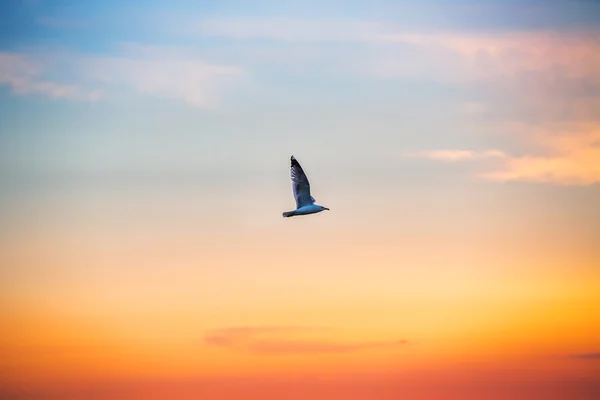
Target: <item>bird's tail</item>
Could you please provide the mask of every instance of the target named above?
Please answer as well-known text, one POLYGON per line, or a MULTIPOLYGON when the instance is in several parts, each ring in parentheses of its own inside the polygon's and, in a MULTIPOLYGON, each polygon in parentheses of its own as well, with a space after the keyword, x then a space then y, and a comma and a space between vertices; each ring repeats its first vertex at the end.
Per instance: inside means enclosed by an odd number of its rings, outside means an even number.
POLYGON ((283 217, 291 217, 295 215, 295 212, 293 211, 286 211, 288 212, 283 212, 283 217))

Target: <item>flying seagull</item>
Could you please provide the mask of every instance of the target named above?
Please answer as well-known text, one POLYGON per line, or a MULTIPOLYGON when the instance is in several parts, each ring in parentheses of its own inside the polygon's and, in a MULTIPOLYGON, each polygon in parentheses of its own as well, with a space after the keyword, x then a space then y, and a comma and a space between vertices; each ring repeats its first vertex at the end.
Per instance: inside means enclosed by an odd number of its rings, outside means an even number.
POLYGON ((302 168, 293 155, 291 157, 291 176, 293 191, 296 203, 296 210, 283 213, 283 217, 290 217, 298 215, 306 215, 320 212, 324 210, 329 210, 328 208, 315 204, 315 200, 310 193, 310 184, 302 168))

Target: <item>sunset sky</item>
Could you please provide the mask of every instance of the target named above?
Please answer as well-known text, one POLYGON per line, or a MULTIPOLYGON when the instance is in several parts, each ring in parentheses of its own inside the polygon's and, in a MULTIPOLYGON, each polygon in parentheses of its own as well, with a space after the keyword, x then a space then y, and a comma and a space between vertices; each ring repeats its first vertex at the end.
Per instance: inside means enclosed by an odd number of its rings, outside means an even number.
POLYGON ((590 0, 322 1, 147 1, 0 0, 0 399, 404 400, 439 399, 575 400, 600 398, 600 4, 590 0), (332 211, 304 217, 282 218, 281 213, 295 208, 288 167, 293 153, 309 177, 314 198, 332 211))

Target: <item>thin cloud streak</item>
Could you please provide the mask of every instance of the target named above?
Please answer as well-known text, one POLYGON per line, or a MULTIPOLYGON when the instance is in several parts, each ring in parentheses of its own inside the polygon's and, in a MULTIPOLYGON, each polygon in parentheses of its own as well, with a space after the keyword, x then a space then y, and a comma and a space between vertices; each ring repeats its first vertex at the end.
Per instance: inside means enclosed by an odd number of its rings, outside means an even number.
POLYGON ((121 89, 131 90, 154 97, 182 101, 194 107, 203 108, 214 108, 219 105, 223 91, 235 81, 245 74, 245 70, 235 66, 214 64, 179 49, 167 47, 153 46, 127 45, 122 47, 123 51, 119 54, 106 56, 64 53, 60 57, 43 53, 38 54, 0 53, 0 85, 9 86, 14 94, 22 96, 37 93, 56 99, 80 100, 93 101, 107 97, 121 89), (62 84, 42 77, 51 73, 46 64, 55 64, 59 62, 65 71, 71 72, 69 79, 77 83, 62 84), (84 89, 90 86, 94 89, 84 89))
MULTIPOLYGON (((287 68, 294 69, 299 64, 320 60, 320 65, 334 65, 338 72, 374 79, 409 79, 416 78, 452 85, 484 85, 493 97, 500 95, 499 106, 500 110, 516 105, 528 108, 548 116, 563 114, 565 109, 580 108, 579 101, 589 101, 589 94, 572 91, 587 91, 600 84, 600 30, 573 31, 559 35, 551 31, 516 31, 508 33, 465 33, 450 31, 428 33, 406 30, 385 21, 346 19, 258 18, 237 18, 201 19, 193 23, 190 29, 192 35, 219 37, 242 41, 257 39, 286 43, 307 43, 315 51, 305 53, 304 59, 290 53, 287 68), (323 50, 333 42, 358 43, 353 51, 335 50, 331 51, 323 50), (568 107, 558 100, 569 98, 568 107)), ((277 54, 286 54, 285 47, 277 54)), ((253 61, 260 57, 259 50, 253 61)), ((263 61, 271 67, 270 60, 263 61)))
POLYGON ((73 84, 63 84, 50 80, 43 79, 41 76, 44 70, 43 66, 24 55, 20 54, 0 53, 0 85, 8 86, 14 94, 21 96, 32 94, 40 94, 55 99, 82 100, 95 101, 101 96, 101 92, 97 90, 85 90, 73 84))
MULTIPOLYGON (((550 83, 554 82, 559 78, 563 80, 585 80, 590 84, 597 84, 600 80, 600 31, 573 33, 559 36, 551 33, 534 33, 516 32, 509 35, 481 35, 446 33, 427 34, 411 33, 384 34, 374 36, 377 43, 392 46, 410 46, 418 52, 408 62, 403 52, 382 52, 380 57, 369 63, 367 71, 373 76, 389 79, 416 76, 426 76, 446 83, 459 84, 485 82, 495 82, 498 90, 505 90, 508 81, 518 83, 508 87, 518 93, 523 84, 531 80, 530 73, 549 75, 546 79, 536 79, 533 83, 540 82, 542 86, 535 87, 534 95, 547 92, 550 83)), ((544 100, 542 96, 535 96, 535 100, 544 100)))
POLYGON ((489 158, 503 158, 508 156, 501 151, 497 150, 476 151, 464 150, 430 150, 432 151, 427 151, 404 154, 408 157, 425 158, 435 160, 452 162, 470 160, 475 160, 489 158))
MULTIPOLYGON (((600 31, 572 32, 562 35, 545 32, 514 32, 510 34, 462 34, 454 32, 425 33, 404 31, 386 22, 348 19, 256 18, 216 18, 199 20, 191 24, 189 35, 205 37, 224 37, 237 40, 268 39, 283 42, 312 42, 313 50, 289 57, 287 64, 279 62, 275 65, 290 71, 312 58, 319 65, 335 65, 336 71, 366 78, 387 79, 418 78, 449 84, 485 84, 491 92, 517 98, 519 104, 543 110, 546 114, 553 115, 565 107, 556 107, 559 97, 564 99, 567 87, 589 88, 600 84, 600 31), (327 43, 341 41, 364 44, 351 51, 338 50, 332 53, 320 46, 327 43)), ((272 57, 261 60, 261 50, 250 47, 246 56, 236 53, 227 65, 210 62, 192 53, 192 49, 175 51, 172 47, 138 46, 126 47, 123 52, 109 56, 94 56, 76 55, 74 62, 91 81, 107 85, 112 88, 124 87, 157 97, 181 100, 195 107, 209 108, 217 105, 224 90, 248 72, 253 63, 257 69, 274 67, 272 57)), ((11 74, 10 85, 20 87, 20 93, 43 92, 55 97, 76 98, 77 84, 19 83, 11 74)), ((276 52, 280 59, 287 49, 276 52)), ((571 98, 568 104, 580 104, 571 98)), ((501 108, 510 103, 503 99, 501 108)))
MULTIPOLYGON (((312 20, 297 18, 220 18, 199 20, 191 24, 190 33, 205 36, 224 37, 237 40, 266 39, 277 41, 306 41, 323 42, 334 41, 361 42, 377 46, 384 45, 411 45, 427 50, 426 56, 436 59, 441 57, 452 62, 449 51, 461 55, 462 60, 453 60, 470 73, 479 72, 473 77, 495 75, 509 75, 522 70, 545 70, 559 65, 569 77, 593 76, 600 79, 600 31, 594 30, 576 31, 565 34, 558 34, 551 32, 535 32, 519 31, 508 33, 460 33, 452 31, 425 33, 404 30, 392 24, 377 20, 331 19, 312 20)), ((389 62, 395 61, 399 69, 398 74, 402 74, 402 65, 408 65, 405 57, 400 56, 396 59, 392 57, 389 62)), ((387 71, 384 75, 389 76, 391 72, 387 71)))
POLYGON ((593 352, 589 353, 584 353, 574 354, 570 355, 571 358, 587 360, 600 360, 600 352, 593 352))
POLYGON ((298 354, 343 353, 398 346, 407 343, 407 340, 387 341, 361 342, 342 343, 335 341, 327 341, 319 339, 297 338, 315 330, 299 327, 234 327, 216 330, 208 333, 204 338, 205 344, 237 351, 241 351, 267 355, 298 354))
POLYGON ((563 185, 592 185, 600 182, 600 125, 591 125, 563 132, 559 135, 551 133, 538 133, 534 135, 530 132, 540 151, 547 155, 532 155, 514 156, 498 150, 490 150, 478 152, 467 150, 433 150, 406 154, 410 157, 424 158, 444 162, 454 162, 495 158, 499 159, 501 163, 499 167, 493 171, 480 173, 476 175, 483 179, 502 182, 509 181, 524 181, 529 182, 552 183, 563 185))
POLYGON ((555 183, 563 185, 578 185, 585 186, 600 183, 600 126, 596 131, 580 133, 568 133, 563 136, 546 138, 546 144, 554 154, 546 156, 532 156, 512 157, 507 160, 502 169, 489 173, 482 174, 483 178, 499 181, 509 181, 513 180, 534 182, 555 183))
POLYGON ((93 79, 113 87, 123 87, 133 89, 143 94, 166 99, 179 100, 199 108, 213 108, 219 103, 221 90, 228 83, 230 78, 234 78, 244 73, 239 68, 209 64, 199 60, 182 58, 176 59, 164 58, 158 56, 150 59, 134 59, 122 57, 105 57, 87 61, 87 67, 86 74, 93 79))

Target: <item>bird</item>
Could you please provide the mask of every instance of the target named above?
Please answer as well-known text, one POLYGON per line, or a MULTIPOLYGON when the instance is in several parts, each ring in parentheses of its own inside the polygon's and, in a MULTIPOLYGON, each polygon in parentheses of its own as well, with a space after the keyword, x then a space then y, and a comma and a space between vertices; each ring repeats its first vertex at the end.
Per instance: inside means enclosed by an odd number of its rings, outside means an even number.
POLYGON ((310 185, 308 179, 301 166, 293 155, 291 157, 291 176, 293 192, 296 203, 296 209, 292 211, 283 212, 283 218, 318 213, 325 210, 329 210, 329 208, 314 203, 317 201, 311 196, 310 189, 310 185))

